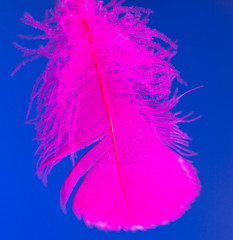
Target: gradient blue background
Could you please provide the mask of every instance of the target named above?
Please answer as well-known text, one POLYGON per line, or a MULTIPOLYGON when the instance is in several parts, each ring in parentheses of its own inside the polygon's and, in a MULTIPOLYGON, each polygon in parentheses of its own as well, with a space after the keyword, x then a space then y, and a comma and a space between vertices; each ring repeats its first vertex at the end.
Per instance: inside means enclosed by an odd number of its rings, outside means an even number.
POLYGON ((31 13, 36 19, 43 20, 44 10, 53 7, 55 0, 0 0, 0 54, 1 84, 0 105, 1 109, 0 128, 1 168, 0 181, 1 185, 0 194, 0 240, 16 239, 33 240, 42 239, 90 239, 113 240, 117 239, 180 240, 233 240, 233 129, 232 125, 233 113, 233 99, 232 95, 233 79, 233 5, 231 0, 127 0, 126 4, 140 6, 153 9, 154 13, 151 17, 150 27, 155 27, 173 40, 178 40, 178 55, 171 61, 181 73, 181 77, 189 84, 188 88, 181 86, 181 92, 203 84, 204 88, 191 93, 182 99, 178 106, 185 113, 195 111, 196 115, 202 114, 203 118, 193 123, 180 125, 192 137, 191 148, 199 153, 198 157, 191 158, 199 171, 199 176, 202 183, 202 192, 191 208, 182 218, 171 224, 144 232, 128 233, 116 233, 99 231, 95 229, 88 229, 83 222, 76 219, 72 212, 70 201, 68 208, 68 214, 64 215, 59 206, 59 196, 60 188, 71 167, 69 160, 62 161, 50 174, 47 188, 34 176, 37 157, 33 157, 38 144, 32 140, 36 133, 32 126, 24 124, 31 91, 36 79, 46 66, 46 59, 38 60, 23 67, 14 77, 10 77, 10 73, 22 60, 20 54, 11 43, 15 41, 29 47, 37 47, 37 42, 33 43, 17 39, 16 33, 29 34, 33 33, 32 29, 22 24, 19 20, 25 11, 31 13))

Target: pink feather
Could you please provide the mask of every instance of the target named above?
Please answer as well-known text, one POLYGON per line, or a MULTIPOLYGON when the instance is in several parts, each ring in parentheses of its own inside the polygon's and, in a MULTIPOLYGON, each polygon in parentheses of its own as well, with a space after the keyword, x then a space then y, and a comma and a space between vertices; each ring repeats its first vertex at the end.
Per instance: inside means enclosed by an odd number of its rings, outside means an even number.
POLYGON ((175 78, 182 82, 178 73, 169 62, 176 52, 176 44, 154 29, 147 27, 148 17, 151 11, 139 8, 121 6, 123 1, 112 0, 106 5, 96 0, 59 0, 54 11, 51 10, 42 23, 35 21, 29 14, 25 14, 24 22, 44 31, 44 35, 37 37, 25 37, 31 39, 48 39, 47 45, 36 50, 26 49, 16 45, 23 51, 25 56, 32 56, 19 66, 40 56, 48 57, 49 62, 44 72, 35 85, 31 99, 38 97, 38 115, 33 121, 38 131, 37 138, 40 144, 38 151, 40 155, 37 174, 45 182, 50 170, 65 157, 70 155, 74 165, 61 190, 61 207, 66 212, 66 204, 73 189, 82 176, 84 178, 75 195, 73 202, 73 209, 78 219, 82 216, 87 225, 94 225, 101 229, 110 230, 130 230, 145 229, 168 223, 180 217, 199 194, 200 185, 195 170, 190 163, 178 154, 189 155, 193 154, 188 148, 188 136, 178 128, 177 123, 188 121, 176 113, 170 111, 177 103, 181 96, 177 96, 177 91, 170 97, 171 84, 175 78), (76 152, 94 144, 89 151, 75 164, 76 152), (155 39, 162 40, 168 47, 162 47, 155 39))

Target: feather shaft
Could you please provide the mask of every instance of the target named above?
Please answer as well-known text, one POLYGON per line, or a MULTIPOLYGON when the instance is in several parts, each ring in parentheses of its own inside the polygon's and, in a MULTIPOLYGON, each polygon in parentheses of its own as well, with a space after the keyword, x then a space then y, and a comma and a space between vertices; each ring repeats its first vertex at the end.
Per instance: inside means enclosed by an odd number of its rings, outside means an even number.
POLYGON ((102 94, 108 120, 109 125, 110 127, 110 131, 112 139, 114 150, 116 161, 118 171, 123 194, 127 207, 127 208, 130 212, 129 208, 125 193, 124 186, 124 185, 122 181, 120 168, 119 163, 119 158, 118 154, 117 145, 115 137, 114 129, 111 117, 110 109, 108 105, 108 101, 106 97, 106 92, 107 92, 102 80, 101 72, 99 69, 98 63, 92 46, 92 36, 87 22, 88 21, 83 18, 82 20, 86 33, 88 33, 88 39, 90 46, 91 51, 93 58, 95 67, 97 74, 97 78, 98 78, 102 94))

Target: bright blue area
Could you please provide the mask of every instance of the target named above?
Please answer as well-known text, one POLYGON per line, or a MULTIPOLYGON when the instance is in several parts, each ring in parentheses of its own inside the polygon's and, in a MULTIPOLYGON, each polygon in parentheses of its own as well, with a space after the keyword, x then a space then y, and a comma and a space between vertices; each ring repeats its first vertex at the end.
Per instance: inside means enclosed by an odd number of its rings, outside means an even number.
POLYGON ((17 239, 32 240, 43 239, 64 239, 91 239, 112 240, 116 239, 183 240, 233 240, 233 126, 232 122, 233 114, 233 7, 230 0, 127 0, 126 4, 144 7, 153 9, 155 14, 151 16, 150 26, 155 27, 173 40, 178 40, 178 55, 173 59, 173 63, 181 73, 181 77, 189 84, 188 88, 181 87, 182 92, 201 85, 206 87, 189 94, 183 98, 178 107, 185 113, 191 111, 204 116, 201 120, 180 126, 192 136, 191 148, 200 154, 192 159, 195 166, 199 171, 199 176, 202 183, 202 191, 200 196, 185 215, 174 223, 144 232, 130 233, 118 233, 106 232, 87 228, 84 223, 77 220, 72 213, 70 201, 68 208, 68 214, 64 215, 59 206, 59 196, 60 188, 71 167, 69 160, 65 160, 54 169, 49 176, 49 182, 47 188, 34 176, 37 157, 33 157, 38 144, 32 141, 36 133, 32 126, 24 124, 26 114, 32 88, 38 75, 43 71, 46 63, 44 59, 29 64, 22 68, 14 77, 10 77, 10 73, 22 60, 18 51, 13 47, 12 42, 16 41, 26 46, 36 46, 31 43, 16 38, 16 33, 31 34, 33 30, 19 21, 25 11, 30 13, 37 19, 42 20, 45 9, 53 7, 55 0, 1 0, 0 9, 0 15, 1 23, 0 28, 1 38, 0 51, 1 85, 0 104, 1 110, 0 127, 1 169, 0 180, 1 184, 0 199, 0 240, 17 239))

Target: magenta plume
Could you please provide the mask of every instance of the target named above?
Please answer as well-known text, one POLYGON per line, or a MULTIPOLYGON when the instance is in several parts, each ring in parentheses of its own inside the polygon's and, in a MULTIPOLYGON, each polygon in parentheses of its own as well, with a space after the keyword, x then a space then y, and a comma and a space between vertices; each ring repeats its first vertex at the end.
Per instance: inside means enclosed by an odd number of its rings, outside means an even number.
POLYGON ((171 88, 174 78, 183 83, 177 71, 169 61, 176 53, 176 44, 158 31, 147 26, 150 10, 136 7, 127 7, 122 5, 123 1, 112 0, 107 4, 97 0, 58 0, 55 10, 47 13, 44 21, 40 23, 33 19, 29 14, 25 14, 23 22, 43 31, 44 35, 33 37, 20 36, 29 39, 47 39, 47 45, 36 50, 27 49, 15 44, 28 58, 19 67, 30 61, 43 56, 49 59, 46 69, 36 83, 31 97, 38 100, 37 117, 30 121, 36 125, 39 157, 37 175, 46 183, 48 174, 54 166, 67 156, 71 156, 73 167, 61 190, 61 207, 66 213, 66 204, 76 184, 83 178, 73 200, 73 210, 78 218, 83 218, 87 225, 93 226, 106 230, 132 230, 152 228, 158 225, 166 224, 179 218, 199 194, 200 186, 195 169, 183 156, 189 156, 193 154, 188 145, 189 137, 178 128, 178 123, 188 121, 187 116, 177 117, 180 113, 171 111, 181 97, 176 92, 171 95, 171 88), (77 160, 76 153, 89 145, 90 149, 81 159, 77 160))

